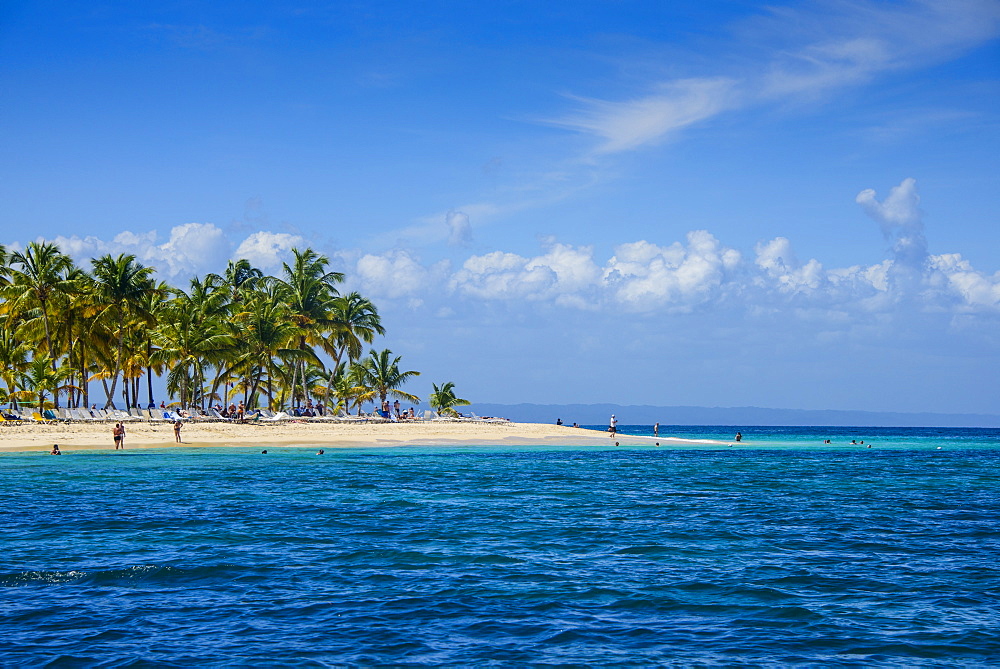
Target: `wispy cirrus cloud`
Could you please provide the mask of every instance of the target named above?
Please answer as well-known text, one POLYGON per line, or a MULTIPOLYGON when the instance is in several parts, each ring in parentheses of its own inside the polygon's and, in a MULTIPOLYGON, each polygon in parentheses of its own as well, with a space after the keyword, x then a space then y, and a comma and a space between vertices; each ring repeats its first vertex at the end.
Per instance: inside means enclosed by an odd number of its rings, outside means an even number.
POLYGON ((576 97, 580 108, 564 116, 549 119, 545 122, 593 136, 599 141, 593 153, 610 154, 662 143, 688 127, 725 113, 755 106, 816 98, 847 87, 865 85, 886 72, 923 66, 951 58, 1000 35, 1000 4, 993 0, 915 1, 901 3, 841 2, 811 3, 799 8, 772 8, 768 16, 757 18, 746 31, 764 46, 755 48, 753 58, 738 67, 693 78, 649 82, 642 93, 623 100, 576 97))
POLYGON ((625 101, 611 101, 577 98, 583 108, 576 113, 564 118, 552 120, 552 124, 595 135, 604 141, 597 149, 597 153, 612 153, 636 148, 648 144, 660 142, 675 132, 732 108, 738 104, 737 82, 724 78, 709 79, 689 79, 659 84, 657 92, 625 101))

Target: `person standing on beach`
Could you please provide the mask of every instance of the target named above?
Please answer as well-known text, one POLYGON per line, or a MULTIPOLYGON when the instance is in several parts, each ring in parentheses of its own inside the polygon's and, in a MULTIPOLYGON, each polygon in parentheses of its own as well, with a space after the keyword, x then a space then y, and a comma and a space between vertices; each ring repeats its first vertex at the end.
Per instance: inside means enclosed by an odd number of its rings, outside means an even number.
POLYGON ((654 431, 654 437, 658 437, 659 427, 659 422, 655 423, 653 431, 654 431))
POLYGON ((115 445, 115 450, 118 450, 120 448, 125 449, 122 443, 123 439, 123 429, 120 423, 116 423, 113 429, 113 438, 115 445))
POLYGON ((174 430, 176 443, 182 443, 181 438, 181 434, 182 422, 178 420, 179 421, 175 421, 173 428, 174 430))
POLYGON ((245 423, 245 407, 243 401, 241 400, 236 410, 236 418, 239 423, 245 423))
POLYGON ((609 428, 610 437, 614 438, 616 434, 617 426, 617 419, 614 413, 611 416, 609 428))

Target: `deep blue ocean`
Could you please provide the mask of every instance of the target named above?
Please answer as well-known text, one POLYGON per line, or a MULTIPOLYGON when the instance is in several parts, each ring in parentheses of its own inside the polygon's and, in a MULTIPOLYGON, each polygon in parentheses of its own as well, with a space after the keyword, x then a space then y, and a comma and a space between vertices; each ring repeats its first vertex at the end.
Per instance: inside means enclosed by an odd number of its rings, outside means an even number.
MULTIPOLYGON (((661 435, 730 440, 739 428, 745 437, 739 446, 618 447, 499 446, 344 449, 287 448, 141 449, 0 455, 0 666, 252 665, 538 665, 793 664, 983 666, 1000 664, 1000 430, 661 427, 661 435)), ((651 435, 651 426, 622 426, 621 432, 651 435)))

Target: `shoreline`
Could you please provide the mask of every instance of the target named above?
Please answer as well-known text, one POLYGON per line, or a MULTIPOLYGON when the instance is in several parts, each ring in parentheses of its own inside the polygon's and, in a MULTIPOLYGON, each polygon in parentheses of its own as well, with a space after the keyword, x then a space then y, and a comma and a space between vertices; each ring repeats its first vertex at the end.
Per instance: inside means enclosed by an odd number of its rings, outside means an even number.
MULTIPOLYGON (((216 447, 286 447, 303 446, 333 448, 449 445, 449 446, 554 444, 572 446, 612 445, 616 440, 622 446, 651 445, 658 442, 664 445, 728 445, 722 441, 619 435, 612 439, 606 432, 551 424, 424 421, 393 423, 353 423, 291 421, 280 423, 254 423, 190 422, 183 425, 180 444, 175 442, 171 423, 126 423, 125 449, 216 447)), ((0 452, 49 451, 55 443, 65 452, 76 450, 114 450, 111 423, 59 423, 50 425, 28 424, 0 427, 0 452)))

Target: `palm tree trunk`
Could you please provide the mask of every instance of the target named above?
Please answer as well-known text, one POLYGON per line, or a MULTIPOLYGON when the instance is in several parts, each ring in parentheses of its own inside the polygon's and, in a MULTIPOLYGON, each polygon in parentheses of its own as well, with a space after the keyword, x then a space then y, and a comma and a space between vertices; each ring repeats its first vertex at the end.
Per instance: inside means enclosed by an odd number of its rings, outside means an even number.
MULTIPOLYGON (((52 371, 56 372, 57 368, 56 357, 52 348, 51 333, 47 310, 47 305, 46 300, 40 298, 39 301, 41 305, 45 334, 46 348, 51 360, 52 371)), ((54 407, 59 408, 59 394, 58 390, 54 390, 54 407)), ((41 411, 41 407, 39 404, 39 411, 41 411)))
POLYGON ((82 390, 83 408, 89 408, 89 381, 87 376, 86 359, 86 353, 85 348, 81 347, 79 367, 82 390))
POLYGON ((153 406, 154 404, 152 385, 152 375, 153 375, 151 367, 147 367, 147 382, 148 400, 149 406, 153 406))
POLYGON ((114 393, 117 386, 118 374, 122 367, 123 347, 123 329, 119 327, 118 346, 116 357, 115 367, 112 374, 112 383, 111 390, 108 396, 108 402, 104 408, 116 408, 114 404, 114 393))

